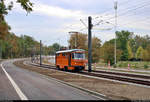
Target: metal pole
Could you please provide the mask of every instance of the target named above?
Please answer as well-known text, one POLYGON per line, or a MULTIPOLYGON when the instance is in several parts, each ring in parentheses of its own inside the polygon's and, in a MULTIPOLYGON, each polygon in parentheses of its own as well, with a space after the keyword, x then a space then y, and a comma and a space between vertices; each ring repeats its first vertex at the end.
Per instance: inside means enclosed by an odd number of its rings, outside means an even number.
POLYGON ((92 38, 91 40, 92 36, 91 32, 92 26, 92 17, 89 16, 88 19, 88 72, 91 72, 92 70, 91 66, 92 60, 92 38))
POLYGON ((78 32, 76 32, 75 37, 75 50, 77 48, 77 44, 78 38, 78 32))
POLYGON ((75 50, 76 48, 77 44, 76 41, 77 43, 77 38, 76 38, 77 36, 77 32, 75 32, 75 50))
POLYGON ((114 53, 114 60, 115 58, 114 62, 116 66, 116 33, 117 29, 116 31, 117 27, 117 1, 114 2, 115 15, 115 49, 114 47, 115 53, 114 51, 115 55, 114 53))
POLYGON ((76 47, 76 33, 75 35, 75 49, 76 47))
POLYGON ((41 57, 42 51, 42 43, 41 45, 42 41, 40 39, 40 65, 42 65, 42 55, 41 57))
POLYGON ((32 48, 30 48, 31 50, 31 62, 33 63, 33 47, 31 45, 32 48))
POLYGON ((12 57, 12 46, 11 48, 11 59, 12 57))
POLYGON ((1 47, 0 45, 0 59, 2 59, 2 54, 1 51, 2 53, 1 47))

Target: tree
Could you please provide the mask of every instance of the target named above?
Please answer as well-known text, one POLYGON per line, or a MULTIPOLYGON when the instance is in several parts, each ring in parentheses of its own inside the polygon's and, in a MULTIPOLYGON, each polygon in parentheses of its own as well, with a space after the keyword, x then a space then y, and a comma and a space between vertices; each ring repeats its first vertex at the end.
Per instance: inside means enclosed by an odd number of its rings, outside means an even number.
POLYGON ((118 31, 116 32, 117 40, 117 49, 119 49, 123 51, 121 58, 121 60, 125 60, 124 61, 128 60, 128 54, 129 56, 128 51, 127 46, 126 46, 129 39, 131 39, 133 34, 127 31, 124 31, 124 30, 120 32, 118 31))
POLYGON ((73 33, 75 34, 71 34, 71 36, 69 40, 68 41, 69 45, 71 49, 77 49, 75 48, 87 50, 87 35, 86 34, 78 33, 73 33))
POLYGON ((53 47, 55 51, 59 51, 61 47, 58 43, 55 43, 51 46, 53 47))
POLYGON ((6 40, 5 39, 6 35, 10 34, 9 33, 8 31, 10 30, 10 26, 4 21, 1 21, 0 24, 0 39, 6 40))
POLYGON ((137 59, 142 59, 142 54, 143 56, 142 51, 143 53, 143 48, 141 46, 137 49, 136 56, 137 59))
POLYGON ((30 2, 30 0, 20 0, 12 1, 14 0, 10 1, 10 2, 7 6, 4 1, 5 0, 0 0, 0 16, 2 20, 4 17, 3 15, 7 15, 10 10, 12 10, 14 2, 16 2, 20 4, 24 10, 26 10, 27 13, 30 13, 32 11, 33 3, 30 2))
MULTIPOLYGON (((113 65, 114 63, 114 40, 109 40, 111 41, 106 41, 103 45, 100 51, 101 55, 101 58, 104 59, 104 62, 107 63, 110 61, 110 64, 113 65)), ((122 54, 122 51, 118 49, 117 49, 116 53, 117 51, 117 55, 116 58, 117 56, 117 61, 119 61, 122 54)))
POLYGON ((52 44, 54 45, 48 46, 48 50, 47 48, 48 52, 49 55, 54 55, 56 51, 59 51, 62 46, 57 43, 52 44))
POLYGON ((143 49, 142 53, 142 57, 143 61, 148 61, 150 59, 150 55, 147 50, 145 50, 143 49))
POLYGON ((12 33, 10 33, 6 36, 6 40, 0 40, 0 47, 1 47, 0 51, 2 51, 2 58, 15 58, 24 57, 28 57, 32 54, 31 53, 35 47, 36 52, 34 53, 38 52, 39 48, 39 44, 40 46, 39 42, 36 41, 31 37, 23 35, 20 37, 19 37, 12 33))
POLYGON ((127 44, 128 55, 128 59, 134 58, 133 57, 132 48, 130 46, 130 41, 128 41, 127 44))
POLYGON ((12 29, 10 27, 5 20, 4 16, 7 15, 10 10, 12 10, 13 6, 14 1, 15 2, 20 3, 20 4, 24 10, 26 10, 27 13, 30 13, 32 11, 33 3, 32 3, 28 0, 19 0, 13 1, 13 0, 9 2, 11 3, 7 4, 3 1, 5 0, 0 0, 0 39, 6 40, 5 39, 6 35, 8 34, 10 29, 12 29))
POLYGON ((99 61, 100 57, 100 53, 101 41, 99 38, 95 37, 93 37, 92 40, 92 62, 94 63, 99 61))
POLYGON ((136 42, 137 48, 140 46, 144 49, 150 44, 150 37, 147 35, 142 37, 138 35, 137 34, 134 38, 136 42))
POLYGON ((137 50, 140 46, 144 49, 148 48, 146 47, 150 45, 150 37, 147 35, 142 37, 138 35, 134 36, 131 40, 130 38, 130 43, 133 53, 135 59, 136 55, 136 52, 137 50))
POLYGON ((130 44, 133 54, 133 58, 136 58, 137 44, 134 38, 132 39, 130 39, 130 44))

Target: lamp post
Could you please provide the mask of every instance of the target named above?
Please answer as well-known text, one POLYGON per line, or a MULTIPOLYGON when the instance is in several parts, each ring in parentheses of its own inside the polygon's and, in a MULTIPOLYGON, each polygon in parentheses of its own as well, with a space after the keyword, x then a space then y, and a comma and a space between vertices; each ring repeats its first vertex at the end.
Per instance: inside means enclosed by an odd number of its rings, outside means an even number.
POLYGON ((115 0, 114 3, 115 15, 115 42, 114 46, 115 44, 114 51, 114 60, 115 58, 114 62, 115 66, 116 64, 116 36, 117 24, 117 0, 115 0))

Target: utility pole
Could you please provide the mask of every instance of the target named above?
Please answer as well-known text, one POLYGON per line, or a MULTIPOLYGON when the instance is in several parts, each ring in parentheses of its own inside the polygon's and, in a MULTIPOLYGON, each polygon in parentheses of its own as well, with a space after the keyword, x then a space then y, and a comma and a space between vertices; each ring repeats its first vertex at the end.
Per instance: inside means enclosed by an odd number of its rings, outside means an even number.
POLYGON ((42 55, 41 57, 42 51, 42 41, 40 39, 40 65, 42 65, 42 55))
POLYGON ((33 63, 34 62, 33 59, 34 58, 33 51, 33 46, 31 45, 32 46, 28 49, 31 49, 31 62, 33 63))
POLYGON ((115 58, 114 63, 116 66, 116 33, 117 29, 116 31, 117 27, 117 1, 114 2, 115 15, 115 42, 114 55, 114 60, 115 58))
POLYGON ((75 37, 75 49, 77 49, 77 43, 78 37, 77 39, 78 35, 78 32, 76 32, 75 37))
POLYGON ((12 46, 11 48, 11 59, 12 57, 12 46))
POLYGON ((77 36, 76 37, 77 33, 76 32, 75 37, 75 49, 77 45, 76 40, 78 39, 76 38, 77 36))
POLYGON ((27 46, 25 45, 24 57, 26 57, 27 46))
POLYGON ((0 45, 0 59, 2 59, 2 49, 0 45))
POLYGON ((88 72, 91 72, 92 70, 91 66, 92 60, 92 32, 91 34, 92 26, 93 26, 92 23, 92 17, 90 15, 88 18, 88 72))
POLYGON ((23 42, 23 47, 22 45, 23 49, 23 52, 22 57, 24 57, 25 53, 25 49, 24 40, 23 42))

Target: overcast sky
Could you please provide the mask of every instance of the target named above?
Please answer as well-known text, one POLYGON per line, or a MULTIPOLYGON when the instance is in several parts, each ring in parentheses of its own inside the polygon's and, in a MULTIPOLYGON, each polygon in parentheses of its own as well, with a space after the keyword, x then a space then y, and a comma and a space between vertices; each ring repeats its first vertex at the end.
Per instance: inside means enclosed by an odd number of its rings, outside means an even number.
MULTIPOLYGON (((103 20, 103 22, 93 28, 92 34, 102 40, 102 42, 112 39, 115 35, 114 32, 115 16, 114 18, 115 13, 114 6, 114 0, 31 0, 34 4, 33 12, 27 15, 25 11, 21 9, 21 7, 17 4, 15 4, 15 6, 11 12, 6 16, 6 20, 11 27, 12 28, 11 32, 13 32, 17 35, 19 36, 22 34, 28 35, 34 37, 37 41, 42 40, 45 44, 50 45, 56 42, 62 44, 60 45, 68 46, 68 40, 70 36, 68 32, 71 31, 77 31, 85 33, 87 33, 87 30, 85 26, 81 23, 80 18, 87 26, 87 20, 88 16, 92 16, 94 25, 98 23, 99 21, 103 20), (107 23, 105 22, 109 22, 109 24, 107 23)), ((150 35, 150 11, 149 13, 150 7, 150 0, 118 0, 118 4, 117 15, 118 13, 117 21, 118 25, 117 30, 129 30, 130 32, 134 32, 139 35, 143 36, 147 34, 150 35)), ((6 0, 8 2, 7 3, 12 0, 6 0)))

